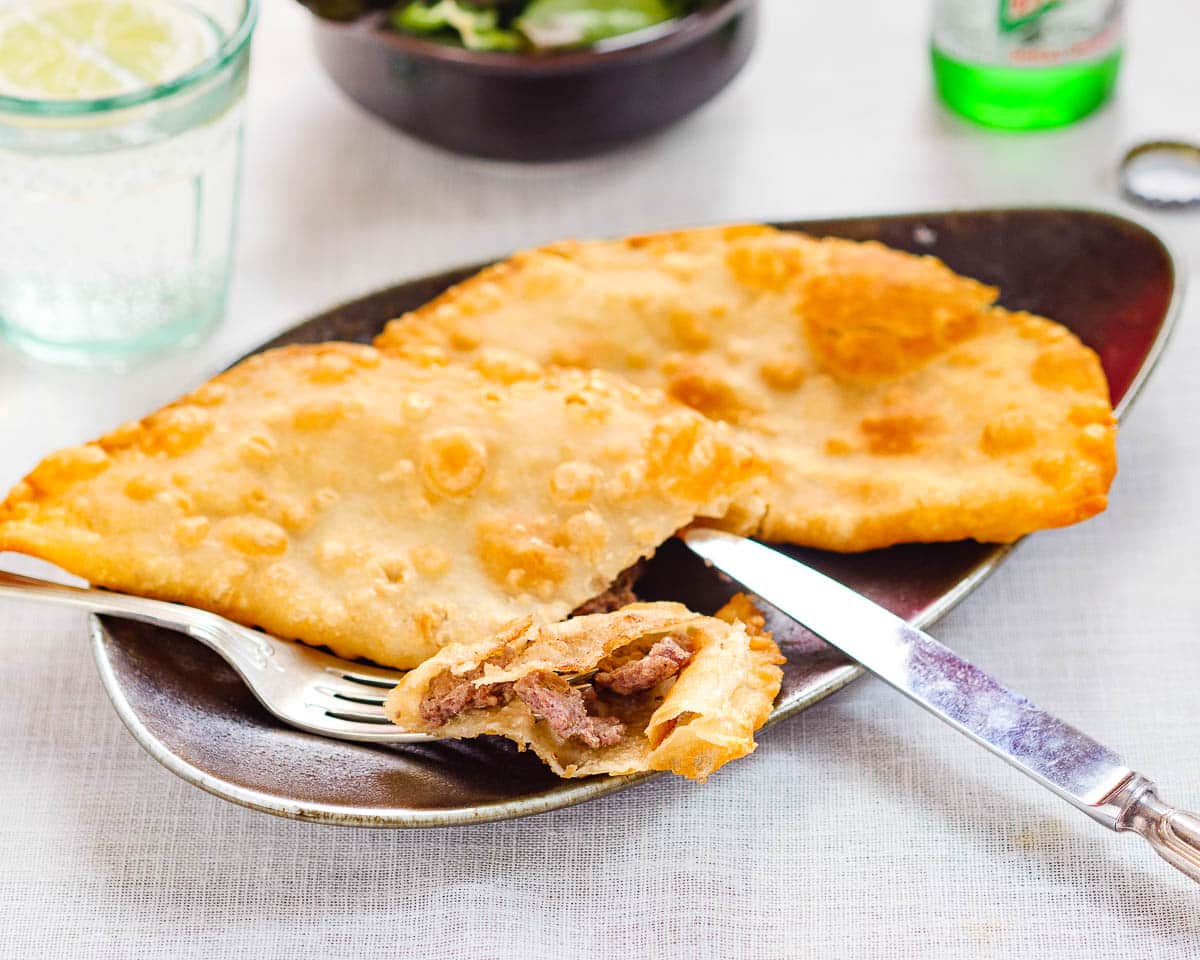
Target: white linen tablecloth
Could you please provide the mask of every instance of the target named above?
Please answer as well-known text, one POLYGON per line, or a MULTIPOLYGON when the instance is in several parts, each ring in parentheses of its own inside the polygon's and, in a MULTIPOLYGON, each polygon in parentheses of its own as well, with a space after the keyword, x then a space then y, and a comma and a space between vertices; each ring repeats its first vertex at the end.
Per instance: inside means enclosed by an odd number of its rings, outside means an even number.
MULTIPOLYGON (((0 607, 0 957, 516 957, 555 960, 578 956, 900 958, 1006 957, 1192 960, 1200 955, 1200 892, 1134 839, 1110 834, 870 679, 763 735, 759 751, 699 787, 672 778, 599 802, 522 821, 438 831, 372 832, 303 825, 243 810, 192 788, 158 766, 128 736, 105 700, 90 660, 82 617, 8 602, 0 607)), ((256 39, 237 274, 228 321, 206 345, 118 378, 45 367, 0 348, 0 485, 8 487, 43 454, 158 406, 268 336, 328 305, 404 278, 568 235, 605 235, 692 223, 1030 203, 1121 206, 1113 181, 1117 157, 1133 140, 1154 135, 1200 136, 1195 51, 1200 12, 1185 0, 1144 0, 1134 5, 1120 98, 1099 114, 1069 129, 1030 135, 983 132, 946 115, 931 99, 924 43, 925 4, 859 0, 830 3, 766 0, 762 42, 746 72, 713 104, 669 133, 596 160, 528 168, 457 158, 414 143, 350 105, 323 76, 311 52, 306 13, 289 0, 267 0, 256 39)), ((1163 363, 1121 433, 1121 468, 1108 513, 1077 528, 1037 535, 935 631, 953 647, 1107 743, 1160 782, 1167 799, 1200 806, 1200 574, 1200 454, 1197 308, 1187 308, 1163 363)), ((1200 257, 1200 212, 1147 216, 1194 269, 1200 257)))

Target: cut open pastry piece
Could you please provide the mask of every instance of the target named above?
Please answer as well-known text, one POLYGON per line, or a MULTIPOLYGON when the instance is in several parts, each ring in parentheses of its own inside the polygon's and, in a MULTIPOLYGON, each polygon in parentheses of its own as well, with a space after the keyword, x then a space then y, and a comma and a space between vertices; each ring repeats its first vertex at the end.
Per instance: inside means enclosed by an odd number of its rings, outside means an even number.
POLYGON ((634 603, 614 612, 582 616, 547 625, 530 616, 515 621, 487 641, 450 645, 406 676, 389 695, 385 708, 391 720, 406 729, 454 739, 498 734, 530 748, 562 778, 666 770, 701 781, 724 764, 754 750, 754 733, 766 720, 781 684, 783 659, 752 603, 739 593, 714 618, 696 614, 676 602, 634 603))
POLYGON ((502 625, 528 612, 554 622, 607 589, 617 576, 697 516, 720 516, 759 464, 731 432, 662 395, 601 373, 578 371, 541 372, 529 364, 460 366, 383 354, 368 346, 336 343, 282 348, 250 358, 177 402, 94 442, 52 453, 0 504, 0 548, 41 556, 98 585, 203 607, 285 638, 294 638, 395 667, 412 667, 449 642, 490 636, 502 625))
POLYGON ((641 385, 659 387, 707 416, 733 424, 769 461, 770 473, 755 493, 769 504, 758 537, 835 550, 863 550, 908 541, 1010 541, 1035 529, 1071 524, 1103 510, 1115 467, 1115 424, 1099 358, 1063 326, 1042 318, 992 307, 997 289, 956 274, 939 261, 868 243, 813 238, 760 225, 688 230, 602 242, 566 242, 517 254, 388 325, 375 344, 386 350, 501 364, 518 353, 545 364, 612 370, 641 385))

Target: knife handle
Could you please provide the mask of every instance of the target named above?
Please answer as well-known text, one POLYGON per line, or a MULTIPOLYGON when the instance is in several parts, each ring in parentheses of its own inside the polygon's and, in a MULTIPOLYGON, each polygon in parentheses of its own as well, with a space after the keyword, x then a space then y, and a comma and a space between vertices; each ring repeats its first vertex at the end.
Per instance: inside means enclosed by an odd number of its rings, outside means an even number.
POLYGON ((1152 783, 1146 783, 1121 818, 1117 830, 1132 830, 1147 840, 1158 855, 1174 867, 1195 881, 1200 882, 1200 816, 1174 807, 1160 800, 1152 783))

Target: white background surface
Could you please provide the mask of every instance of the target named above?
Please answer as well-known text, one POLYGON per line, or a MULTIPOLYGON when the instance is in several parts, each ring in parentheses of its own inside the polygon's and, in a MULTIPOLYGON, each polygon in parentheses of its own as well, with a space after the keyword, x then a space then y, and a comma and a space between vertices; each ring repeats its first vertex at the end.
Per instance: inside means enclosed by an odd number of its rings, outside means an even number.
MULTIPOLYGON (((870 680, 763 735, 759 751, 700 787, 668 779, 617 797, 524 821, 437 832, 368 833, 285 822, 234 807, 178 781, 136 747, 106 703, 89 660, 82 617, 4 603, 0 616, 0 957, 565 957, 599 955, 679 957, 1178 958, 1200 957, 1200 894, 1135 839, 1109 834, 870 680)), ((1133 5, 1130 49, 1116 103, 1071 129, 1027 136, 984 132, 949 117, 932 102, 924 46, 922 2, 766 0, 762 41, 747 71, 711 106, 667 134, 602 159, 530 169, 455 158, 405 139, 345 101, 317 68, 303 10, 286 0, 267 0, 255 43, 238 270, 228 322, 205 346, 118 378, 54 370, 0 349, 0 486, 9 486, 50 449, 84 439, 170 399, 258 342, 326 306, 398 280, 568 235, 601 235, 694 223, 1020 203, 1088 204, 1120 209, 1112 170, 1125 145, 1152 134, 1200 137, 1195 48, 1200 16, 1187 0, 1143 0, 1133 5)), ((1200 533, 1200 461, 1197 309, 1187 308, 1171 348, 1120 437, 1121 468, 1108 514, 1077 528, 1037 535, 936 631, 944 640, 1027 694, 1102 739, 1160 781, 1167 798, 1200 806, 1200 591, 1195 542, 1200 533)), ((1200 258, 1200 213, 1149 216, 1194 271, 1200 258)))

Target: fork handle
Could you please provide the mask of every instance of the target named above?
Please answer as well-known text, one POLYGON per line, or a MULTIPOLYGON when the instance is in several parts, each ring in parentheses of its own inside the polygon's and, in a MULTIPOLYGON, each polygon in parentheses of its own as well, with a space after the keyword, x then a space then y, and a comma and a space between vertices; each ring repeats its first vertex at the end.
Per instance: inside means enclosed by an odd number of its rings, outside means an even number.
POLYGON ((81 588, 29 577, 0 570, 0 597, 18 600, 35 600, 78 609, 97 614, 108 614, 183 631, 195 637, 194 611, 174 603, 119 593, 111 593, 93 588, 81 588))
POLYGON ((1153 784, 1145 783, 1144 788, 1130 805, 1118 824, 1117 829, 1133 831, 1146 839, 1160 857, 1193 880, 1200 882, 1200 816, 1171 806, 1160 799, 1153 784))

